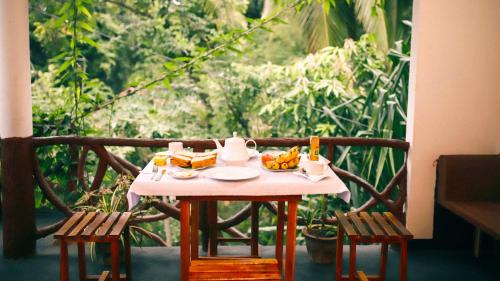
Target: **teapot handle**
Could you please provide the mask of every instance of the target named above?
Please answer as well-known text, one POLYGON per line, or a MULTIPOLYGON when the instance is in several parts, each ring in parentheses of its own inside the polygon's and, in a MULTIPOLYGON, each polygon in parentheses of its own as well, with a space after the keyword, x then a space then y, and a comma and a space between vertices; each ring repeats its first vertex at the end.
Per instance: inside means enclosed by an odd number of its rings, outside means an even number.
POLYGON ((253 142, 255 151, 257 149, 257 145, 255 141, 252 139, 250 139, 246 141, 245 144, 246 146, 249 142, 253 142))

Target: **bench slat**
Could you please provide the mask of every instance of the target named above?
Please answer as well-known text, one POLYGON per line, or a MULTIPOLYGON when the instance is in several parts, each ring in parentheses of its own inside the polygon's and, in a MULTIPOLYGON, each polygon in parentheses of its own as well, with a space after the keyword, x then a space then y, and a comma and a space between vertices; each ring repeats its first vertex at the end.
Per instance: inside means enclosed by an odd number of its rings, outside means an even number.
POLYGON ((381 214, 377 212, 373 212, 372 215, 372 216, 378 224, 379 224, 389 237, 394 238, 398 238, 399 236, 390 226, 387 222, 382 216, 381 214))
POLYGON ((365 227, 356 213, 347 213, 348 216, 354 224, 361 236, 365 238, 369 238, 371 236, 370 234, 365 227))
POLYGON ((109 271, 103 271, 103 272, 99 277, 98 281, 105 281, 107 280, 110 273, 109 271))
POLYGON ((388 212, 384 212, 384 215, 389 221, 399 234, 405 238, 410 239, 414 238, 413 237, 413 234, 395 217, 392 213, 388 212))
POLYGON ((68 221, 54 234, 55 239, 56 238, 60 238, 62 237, 71 230, 74 225, 84 216, 85 212, 81 211, 83 212, 78 212, 72 215, 68 221))
POLYGON ((369 281, 368 277, 366 275, 363 271, 357 271, 357 274, 359 281, 369 281))
POLYGON ((98 229, 104 221, 105 221, 109 214, 105 213, 98 213, 97 217, 96 217, 92 223, 87 226, 81 234, 82 237, 87 238, 93 235, 96 229, 98 229))
POLYGON ((348 236, 351 237, 357 236, 357 233, 353 227, 349 222, 345 215, 342 211, 336 209, 335 214, 340 224, 348 236))
POLYGON ((385 236, 384 232, 381 229, 374 221, 372 217, 366 212, 361 212, 360 215, 363 219, 368 227, 369 227, 376 238, 381 238, 385 236))
POLYGON ((123 230, 128 223, 129 219, 130 219, 131 213, 129 212, 124 212, 120 217, 118 221, 114 226, 109 235, 110 237, 114 237, 119 236, 122 234, 123 230))
POLYGON ((95 233, 96 236, 101 236, 101 238, 105 236, 106 236, 109 230, 118 218, 120 214, 121 213, 116 212, 112 212, 114 213, 110 214, 106 221, 102 225, 95 233))
POLYGON ((70 238, 73 238, 79 235, 82 230, 87 226, 96 215, 98 213, 92 212, 88 213, 87 213, 83 219, 79 222, 67 236, 70 238))

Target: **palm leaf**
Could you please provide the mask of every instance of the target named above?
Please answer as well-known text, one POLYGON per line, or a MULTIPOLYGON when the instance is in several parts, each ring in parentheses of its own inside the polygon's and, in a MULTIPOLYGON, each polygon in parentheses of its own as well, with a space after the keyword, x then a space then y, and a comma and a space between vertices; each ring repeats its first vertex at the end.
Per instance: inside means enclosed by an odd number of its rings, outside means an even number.
MULTIPOLYGON (((344 40, 350 36, 348 26, 350 23, 345 21, 340 15, 344 10, 339 7, 342 5, 336 5, 336 8, 329 9, 327 4, 326 6, 323 1, 312 1, 311 4, 307 5, 301 10, 299 15, 300 23, 307 41, 307 52, 314 52, 328 46, 339 46, 343 44, 344 40)), ((342 7, 348 8, 348 6, 344 5, 342 7)))
POLYGON ((357 20, 361 23, 363 27, 366 32, 376 35, 378 47, 382 50, 387 51, 389 47, 389 41, 387 29, 386 16, 385 18, 386 12, 384 8, 377 4, 378 0, 354 0, 354 4, 356 15, 357 20))

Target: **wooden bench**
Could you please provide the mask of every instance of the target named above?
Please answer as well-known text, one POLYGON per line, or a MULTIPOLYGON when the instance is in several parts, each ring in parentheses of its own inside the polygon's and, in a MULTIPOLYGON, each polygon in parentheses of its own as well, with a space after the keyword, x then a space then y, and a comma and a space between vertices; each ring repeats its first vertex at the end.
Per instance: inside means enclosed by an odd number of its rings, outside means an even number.
POLYGON ((362 212, 359 215, 355 213, 349 213, 345 214, 341 211, 334 211, 338 221, 338 233, 336 255, 336 280, 347 280, 352 281, 356 280, 356 247, 357 243, 381 243, 381 259, 379 272, 379 276, 373 275, 367 277, 368 280, 385 280, 386 274, 388 244, 400 244, 400 280, 405 281, 407 273, 407 241, 414 237, 405 227, 401 222, 399 222, 393 214, 389 212, 384 212, 383 215, 377 212, 370 213, 362 212), (348 238, 350 247, 349 270, 349 275, 342 275, 343 238, 345 233, 348 238))
POLYGON ((109 275, 108 270, 99 275, 86 275, 85 250, 85 243, 92 242, 105 243, 109 243, 111 247, 112 262, 111 279, 113 281, 125 280, 130 281, 131 279, 130 236, 128 222, 132 213, 128 212, 122 213, 114 212, 110 214, 106 213, 86 212, 78 212, 73 214, 59 230, 54 234, 54 238, 60 240, 60 281, 69 281, 68 258, 68 243, 77 243, 78 249, 79 275, 80 281, 91 280, 96 281, 107 280, 109 275), (120 259, 119 257, 120 245, 120 240, 123 234, 124 241, 126 274, 119 274, 120 259))
POLYGON ((442 206, 465 220, 476 227, 475 247, 474 252, 477 257, 479 255, 480 235, 482 231, 490 235, 500 241, 500 155, 443 155, 438 158, 437 179, 437 202, 442 206))
POLYGON ((276 259, 270 258, 235 258, 231 259, 217 258, 218 259, 203 259, 193 260, 190 267, 189 276, 189 280, 194 281, 230 280, 245 280, 276 281, 281 280, 281 273, 276 259))

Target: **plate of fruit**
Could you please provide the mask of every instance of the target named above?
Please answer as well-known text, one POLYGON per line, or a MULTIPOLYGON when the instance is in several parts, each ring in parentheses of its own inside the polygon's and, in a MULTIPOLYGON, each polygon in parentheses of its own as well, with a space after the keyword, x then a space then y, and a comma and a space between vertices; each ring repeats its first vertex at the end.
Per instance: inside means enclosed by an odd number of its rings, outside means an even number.
POLYGON ((298 165, 300 161, 300 152, 298 146, 295 146, 287 151, 281 151, 277 150, 269 151, 265 151, 262 153, 261 160, 263 167, 267 170, 275 172, 289 172, 298 170, 298 165))

